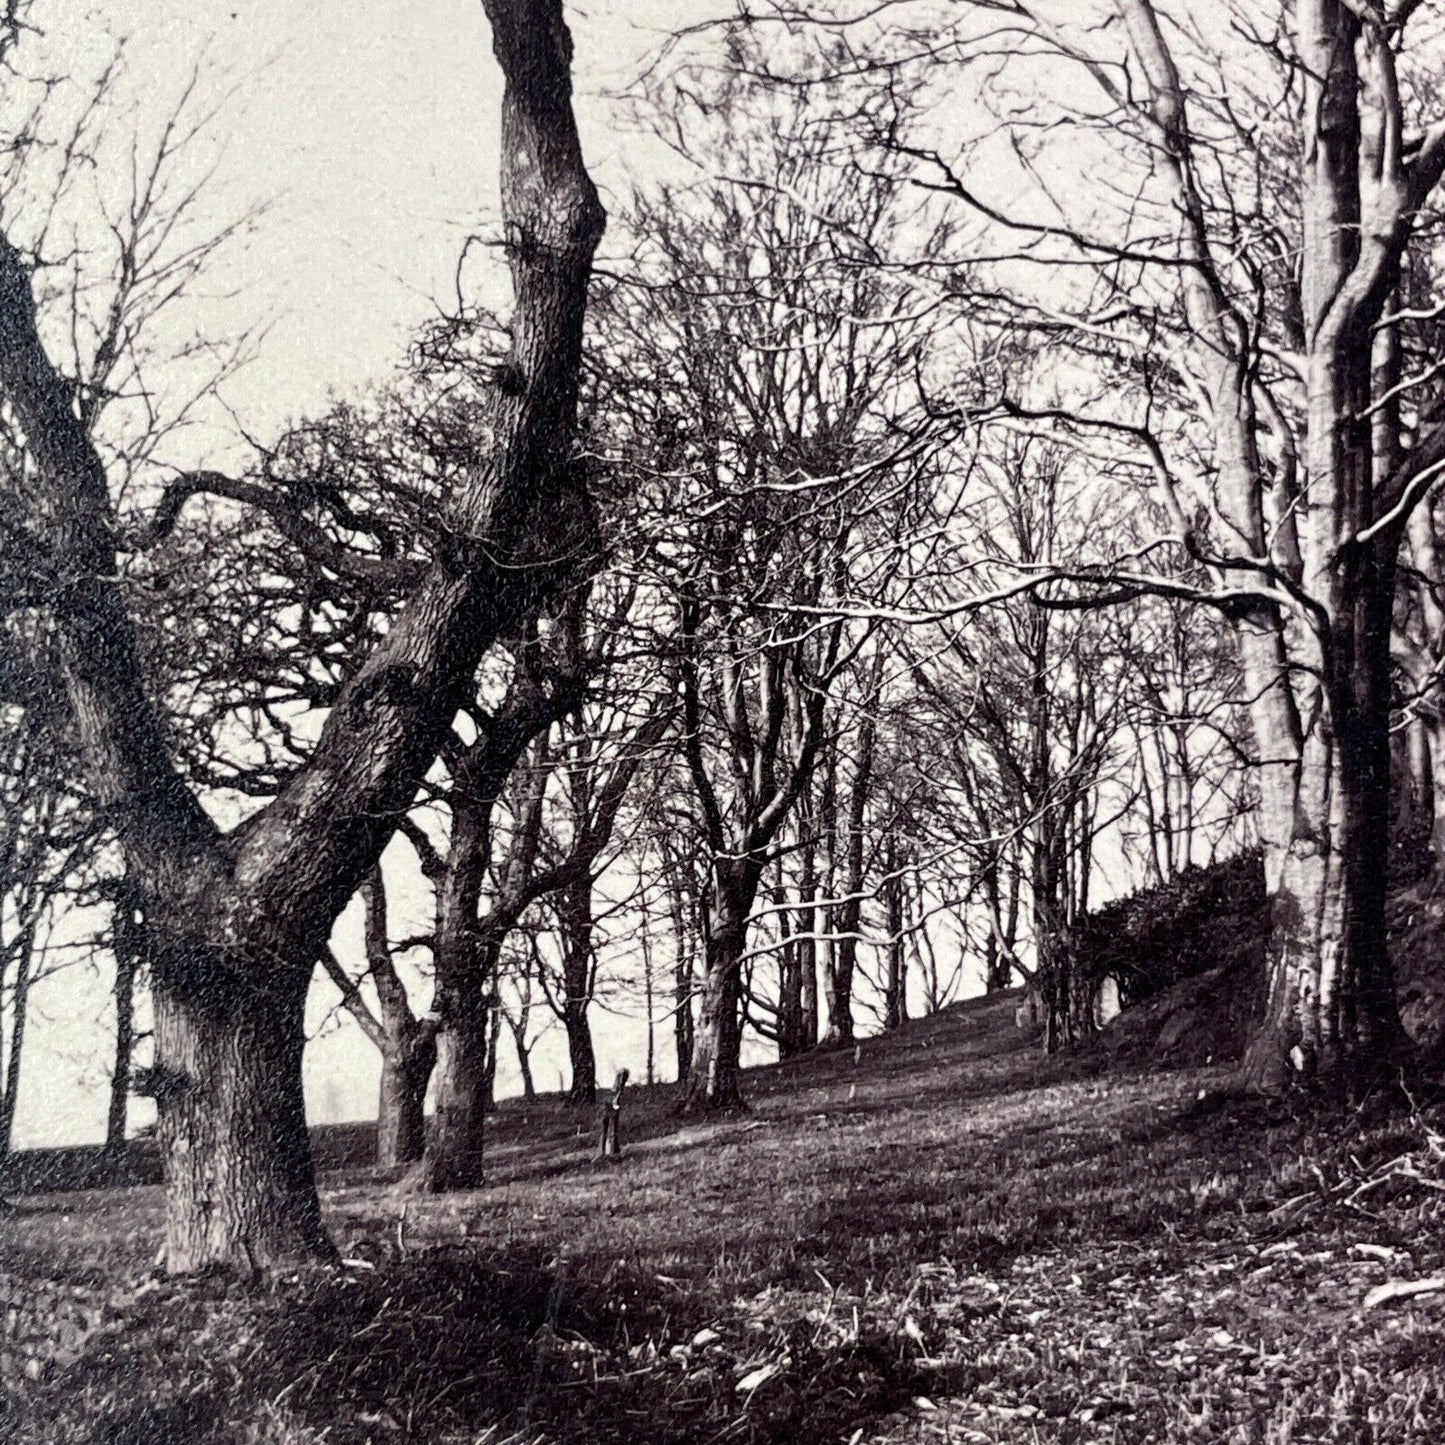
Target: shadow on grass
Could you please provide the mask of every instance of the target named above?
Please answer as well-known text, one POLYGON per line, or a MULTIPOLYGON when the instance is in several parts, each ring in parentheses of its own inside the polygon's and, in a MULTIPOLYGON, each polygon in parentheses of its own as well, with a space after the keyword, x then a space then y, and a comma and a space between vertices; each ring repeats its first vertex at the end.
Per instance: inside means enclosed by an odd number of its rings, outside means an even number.
POLYGON ((847 1349, 815 1347, 806 1323, 751 1328, 724 1318, 725 1305, 701 1292, 680 1293, 647 1274, 593 1261, 560 1261, 534 1248, 493 1255, 441 1248, 374 1271, 314 1271, 279 1281, 262 1295, 221 1280, 155 1285, 119 1305, 114 1321, 91 1338, 82 1356, 23 1397, 12 1397, 5 1438, 28 1442, 281 1441, 474 1441, 493 1428, 497 1438, 649 1445, 717 1438, 755 1442, 831 1442, 906 1401, 915 1384, 895 1347, 865 1335, 847 1349), (777 1366, 756 1389, 738 1385, 767 1363, 777 1366), (688 1343, 709 1323, 718 1333, 712 1343, 694 1348, 688 1343))

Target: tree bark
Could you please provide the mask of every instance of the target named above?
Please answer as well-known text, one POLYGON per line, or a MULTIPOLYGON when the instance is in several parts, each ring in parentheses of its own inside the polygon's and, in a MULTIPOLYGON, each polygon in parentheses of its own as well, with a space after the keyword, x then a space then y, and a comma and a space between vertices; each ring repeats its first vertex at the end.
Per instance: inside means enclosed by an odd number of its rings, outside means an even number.
POLYGON ((742 1106, 740 961, 746 945, 747 929, 762 871, 759 860, 720 858, 715 865, 713 893, 710 903, 702 995, 689 1074, 683 1101, 684 1110, 732 1108, 742 1106))
POLYGON ((166 1256, 172 1271, 223 1265, 264 1268, 331 1256, 312 1177, 301 1090, 302 1013, 309 974, 339 910, 372 867, 441 745, 483 652, 516 617, 562 583, 593 550, 593 525, 583 479, 571 456, 590 263, 606 219, 584 165, 571 104, 571 44, 559 0, 483 0, 506 85, 502 105, 502 206, 515 295, 511 353, 495 403, 494 447, 451 496, 447 530, 451 538, 377 648, 341 691, 307 763, 274 801, 224 840, 180 777, 144 687, 136 634, 118 586, 115 521, 103 462, 75 409, 73 386, 53 367, 39 339, 34 296, 24 258, 0 235, 0 387, 26 445, 45 504, 28 518, 55 564, 56 651, 92 797, 114 823, 143 902, 151 944, 158 1020, 156 1077, 168 1203, 166 1256))
POLYGON ((890 845, 887 857, 888 876, 884 888, 888 940, 886 946, 887 968, 884 1005, 884 1030, 897 1030, 907 1020, 907 963, 905 951, 903 881, 898 871, 900 865, 896 849, 890 845))
POLYGON ((464 987, 450 1003, 445 1027, 437 1035, 435 1112, 422 1163, 420 1183, 425 1190, 433 1192, 477 1188, 484 1182, 485 1117, 491 1104, 494 1061, 490 997, 484 986, 464 987))
POLYGON ((434 931, 437 1090, 433 1127, 427 1138, 420 1183, 428 1191, 477 1187, 482 1179, 485 1114, 489 1103, 487 1062, 488 1038, 498 947, 482 936, 479 920, 482 885, 490 854, 491 816, 497 782, 459 768, 449 797, 452 825, 444 872, 438 887, 434 931))
POLYGON ((8 1157, 12 1146, 14 1122, 18 1104, 18 1090, 25 1033, 28 1016, 28 996, 31 979, 32 952, 34 945, 34 920, 23 928, 12 949, 16 969, 12 993, 10 1013, 10 1034, 5 1052, 5 1073, 0 1085, 0 1158, 8 1157))
POLYGON ((378 1101, 377 1162, 386 1168, 415 1163, 423 1155, 426 1137, 424 1104, 436 1058, 437 1020, 414 1016, 406 990, 394 967, 389 936, 387 900, 382 869, 378 863, 362 888, 365 913, 365 945, 369 971, 375 986, 380 1009, 380 1027, 367 1030, 379 1048, 383 1062, 378 1101))
POLYGON ((569 1103, 591 1106, 596 1102, 597 1081, 595 1053, 588 1015, 592 992, 592 880, 589 872, 564 889, 557 903, 563 925, 562 942, 565 996, 563 1010, 563 1022, 567 1037, 571 1074, 567 1098, 569 1103))
POLYGON ((424 1037, 411 1040, 397 1040, 395 1046, 384 1051, 378 1105, 377 1162, 386 1168, 412 1164, 423 1157, 426 1139, 425 1100, 436 1062, 437 1050, 435 1035, 428 1030, 424 1037))
POLYGON ((817 845, 814 832, 811 782, 800 798, 799 829, 803 836, 799 897, 798 937, 796 943, 801 993, 801 1016, 798 1042, 801 1050, 806 1051, 816 1047, 819 1037, 818 952, 816 936, 818 922, 817 897, 817 845))
POLYGON ((169 1272, 188 1272, 219 1265, 250 1273, 334 1256, 316 1194, 301 1083, 303 1008, 311 966, 257 968, 241 973, 216 965, 211 988, 195 988, 194 962, 179 989, 172 986, 173 972, 159 961, 153 972, 158 1062, 150 1084, 158 1107, 158 1134, 169 1190, 164 1255, 169 1272))
POLYGON ((682 861, 671 855, 671 851, 664 840, 663 851, 667 867, 667 884, 675 950, 674 971, 674 1041, 678 1082, 686 1083, 691 1065, 695 1036, 692 1000, 694 967, 688 918, 690 902, 681 877, 682 861))
POLYGON ((134 903, 123 894, 115 904, 112 928, 112 946, 116 968, 114 995, 116 1011, 116 1045, 110 1084, 106 1135, 102 1153, 109 1159, 118 1160, 125 1154, 134 1039, 134 993, 140 953, 134 903))
POLYGON ((532 1101, 538 1098, 530 1058, 531 1049, 526 1040, 526 1025, 524 1020, 521 1025, 511 1027, 521 1080, 523 1085, 523 1096, 525 1100, 532 1101))
POLYGON ((804 1010, 800 939, 795 937, 789 919, 789 899, 786 885, 780 874, 779 882, 772 890, 772 899, 780 931, 778 1008, 777 1013, 777 1042, 780 1061, 791 1058, 805 1051, 807 1046, 804 1040, 804 1010))
MULTIPOLYGON (((1295 1081, 1323 1080, 1351 1093, 1370 1086, 1398 1064, 1405 1048, 1385 941, 1390 796, 1388 649, 1368 642, 1346 693, 1337 691, 1327 719, 1306 740, 1294 800, 1295 820, 1290 844, 1277 864, 1278 879, 1271 901, 1271 930, 1263 1002, 1244 1060, 1245 1083, 1261 1092, 1278 1093, 1295 1081)), ((1382 578, 1361 592, 1361 640, 1389 628, 1394 581, 1382 578)))

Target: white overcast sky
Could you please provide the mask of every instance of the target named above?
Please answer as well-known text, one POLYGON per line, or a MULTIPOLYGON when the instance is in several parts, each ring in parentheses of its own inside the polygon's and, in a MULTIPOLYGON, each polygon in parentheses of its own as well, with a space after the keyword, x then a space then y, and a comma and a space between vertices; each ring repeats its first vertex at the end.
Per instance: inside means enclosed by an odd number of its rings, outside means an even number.
MULTIPOLYGON (((453 292, 456 257, 468 233, 488 234, 495 219, 500 81, 480 0, 113 0, 104 4, 41 0, 34 11, 44 36, 27 42, 27 70, 71 75, 79 84, 105 64, 123 39, 126 77, 118 94, 154 125, 169 114, 190 73, 200 66, 202 99, 219 101, 220 160, 208 190, 218 224, 258 204, 267 208, 245 245, 209 278, 217 294, 210 326, 264 328, 253 363, 227 384, 225 399, 246 431, 263 439, 335 394, 355 394, 394 368, 415 325, 453 292)), ((66 970, 35 990, 15 1139, 22 1146, 98 1140, 104 1127, 104 1086, 112 1024, 105 973, 83 966, 66 970)), ((708 9, 708 0, 595 0, 567 8, 577 45, 576 88, 587 159, 605 194, 622 183, 640 143, 617 123, 611 95, 626 89, 669 28, 708 9)), ((312 1044, 307 1059, 308 1100, 313 1120, 358 1117, 374 1110, 377 1058, 358 1032, 347 1027, 312 1044)), ((598 1017, 601 1065, 637 1061, 637 1028, 610 1024, 598 1017)), ((557 1085, 555 1044, 538 1059, 543 1088, 557 1085)), ((337 935, 340 946, 356 943, 349 915, 337 935)), ((131 126, 135 116, 117 113, 116 126, 131 126)))
MULTIPOLYGON (((244 286, 239 307, 217 309, 216 325, 268 324, 257 362, 228 386, 227 397, 249 430, 259 434, 324 402, 329 391, 351 393, 395 364, 414 325, 452 292, 456 258, 468 232, 487 233, 495 218, 500 81, 480 0, 116 0, 104 5, 43 0, 44 43, 75 76, 101 65, 123 37, 128 91, 158 118, 165 113, 194 67, 200 65, 202 94, 220 101, 221 161, 209 189, 219 221, 257 203, 268 207, 246 246, 212 282, 244 286)), ((703 12, 703 0, 597 0, 567 9, 576 36, 578 105, 588 159, 605 190, 621 181, 634 140, 617 127, 609 95, 630 85, 642 60, 677 20, 703 12)))

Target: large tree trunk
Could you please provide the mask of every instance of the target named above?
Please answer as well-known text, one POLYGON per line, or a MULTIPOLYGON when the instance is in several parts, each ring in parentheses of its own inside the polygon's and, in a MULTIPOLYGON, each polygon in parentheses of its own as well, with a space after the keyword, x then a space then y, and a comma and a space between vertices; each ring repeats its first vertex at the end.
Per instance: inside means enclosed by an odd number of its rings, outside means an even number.
POLYGON ((745 950, 748 924, 761 874, 761 865, 752 858, 721 858, 715 864, 713 893, 710 902, 704 975, 693 1052, 683 1103, 684 1110, 741 1107, 741 959, 745 950))
POLYGON ((1400 527, 1389 526, 1374 540, 1363 540, 1394 477, 1401 438, 1396 397, 1400 360, 1394 324, 1376 325, 1399 281, 1399 259, 1411 228, 1409 183, 1390 171, 1396 160, 1375 128, 1394 102, 1387 93, 1368 93, 1390 69, 1361 74, 1385 58, 1383 37, 1365 37, 1358 14, 1333 0, 1300 0, 1298 22, 1303 73, 1301 311, 1307 349, 1304 385, 1306 504, 1298 528, 1303 588, 1315 605, 1309 628, 1302 745, 1287 846, 1278 871, 1265 1001, 1246 1055, 1245 1079, 1259 1089, 1276 1090, 1294 1073, 1353 1091, 1372 1082, 1398 1061, 1402 1039, 1384 931, 1389 797, 1389 651, 1400 527))
MULTIPOLYGON (((1352 1092, 1369 1086, 1400 1061, 1404 1042, 1384 938, 1390 808, 1388 651, 1369 640, 1389 625, 1393 585, 1380 579, 1361 588, 1358 625, 1362 652, 1347 689, 1333 689, 1328 712, 1305 741, 1297 782, 1290 792, 1293 820, 1288 847, 1267 851, 1268 872, 1276 877, 1271 899, 1271 934, 1262 1004, 1245 1057, 1244 1081, 1256 1090, 1279 1093, 1293 1080, 1323 1079, 1352 1092)), ((1286 800, 1275 799, 1272 808, 1282 813, 1286 800)))
POLYGON ((153 975, 157 1049, 151 1085, 158 1106, 158 1132, 168 1188, 164 1256, 169 1272, 187 1272, 218 1265, 250 1272, 333 1256, 315 1188, 301 1082, 304 1002, 311 974, 310 965, 290 968, 269 963, 240 973, 226 960, 211 966, 209 982, 191 958, 185 988, 174 987, 172 971, 158 960, 153 975))

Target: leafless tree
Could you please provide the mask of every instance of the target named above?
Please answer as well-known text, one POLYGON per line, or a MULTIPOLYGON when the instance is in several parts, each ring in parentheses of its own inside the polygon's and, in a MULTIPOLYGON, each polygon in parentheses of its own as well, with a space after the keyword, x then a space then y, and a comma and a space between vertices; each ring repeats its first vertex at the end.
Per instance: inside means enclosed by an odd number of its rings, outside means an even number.
MULTIPOLYGON (((557 0, 486 0, 503 79, 503 221, 515 292, 511 352, 496 377, 490 448, 463 472, 450 499, 447 546, 421 572, 391 628, 339 692, 309 758, 269 804, 230 832, 220 830, 176 768, 162 712, 146 690, 133 611, 122 583, 112 477, 76 403, 76 386, 46 342, 35 277, 44 257, 9 206, 0 247, 0 392, 11 428, 24 440, 29 486, 15 520, 33 560, 31 597, 54 629, 56 660, 92 796, 117 832, 131 878, 142 892, 157 1018, 157 1096, 168 1186, 167 1263, 176 1272, 225 1263, 252 1269, 331 1254, 314 1187, 300 1086, 301 1010, 313 966, 336 914, 370 871, 440 747, 482 652, 592 552, 584 486, 571 447, 587 281, 604 216, 583 163, 570 101, 570 42, 557 0)), ((184 495, 222 485, 215 478, 190 476, 178 483, 184 495)))
POLYGON ((1438 115, 1433 17, 1411 0, 1287 0, 1248 9, 1225 1, 1172 17, 1154 0, 1103 0, 1083 6, 1028 0, 981 0, 950 15, 917 13, 893 31, 852 27, 859 71, 884 81, 869 112, 874 143, 913 166, 916 183, 966 206, 997 266, 973 278, 1007 324, 1058 346, 1075 368, 1067 396, 996 396, 1000 410, 1048 418, 1111 476, 1150 476, 1169 512, 1169 530, 1144 549, 1100 549, 1095 565, 1055 576, 1057 592, 1102 602, 1148 589, 1215 607, 1233 624, 1255 751, 1259 825, 1274 916, 1265 1005, 1254 1028, 1244 1072, 1255 1088, 1280 1090, 1294 1077, 1354 1085, 1395 1064, 1403 1046, 1384 934, 1392 632, 1398 560, 1411 517, 1437 481, 1445 441, 1440 402, 1428 375, 1403 371, 1401 281, 1410 260, 1433 245, 1432 209, 1445 160, 1445 126, 1438 115), (972 134, 941 142, 930 109, 966 74, 972 134), (983 181, 976 165, 992 134, 1009 182, 983 181), (983 53, 1005 57, 990 75, 962 63, 983 53), (1110 179, 1098 187, 1068 183, 1083 169, 1110 179), (1034 103, 1024 116, 1013 105, 1023 83, 1034 103))

